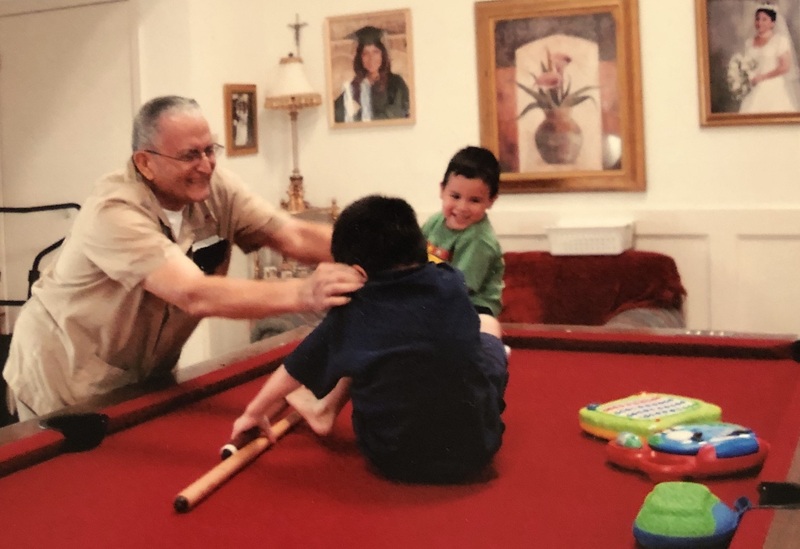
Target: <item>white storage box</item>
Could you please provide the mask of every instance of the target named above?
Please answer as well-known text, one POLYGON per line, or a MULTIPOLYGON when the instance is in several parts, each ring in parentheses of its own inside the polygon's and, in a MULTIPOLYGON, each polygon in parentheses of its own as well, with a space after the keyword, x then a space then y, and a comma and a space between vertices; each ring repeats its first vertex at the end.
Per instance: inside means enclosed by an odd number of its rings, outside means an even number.
POLYGON ((620 225, 572 226, 560 226, 550 227, 545 229, 549 242, 551 255, 617 255, 633 246, 633 223, 625 223, 620 225))

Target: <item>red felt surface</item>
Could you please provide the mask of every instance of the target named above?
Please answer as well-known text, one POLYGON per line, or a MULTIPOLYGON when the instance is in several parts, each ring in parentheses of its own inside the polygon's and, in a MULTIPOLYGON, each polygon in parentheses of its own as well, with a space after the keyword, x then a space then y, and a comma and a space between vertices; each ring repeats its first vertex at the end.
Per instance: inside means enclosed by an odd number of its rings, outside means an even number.
MULTIPOLYGON (((587 403, 611 400, 641 391, 683 394, 718 404, 723 408, 723 419, 749 426, 774 446, 764 469, 781 481, 797 439, 798 364, 785 360, 698 358, 514 349, 511 355, 505 442, 495 461, 495 478, 479 484, 446 487, 399 485, 374 476, 356 450, 348 415, 341 416, 332 438, 323 442, 303 425, 290 432, 261 457, 187 514, 176 514, 171 507, 175 495, 217 463, 217 450, 228 438, 231 423, 261 383, 246 384, 108 437, 97 450, 63 455, 0 479, 0 529, 3 547, 202 547, 225 546, 406 548, 411 547, 634 547, 631 525, 652 483, 641 475, 616 470, 605 464, 604 442, 584 436, 578 428, 578 410, 587 403)), ((728 505, 743 494, 754 499, 758 477, 703 481, 728 505)), ((755 526, 741 547, 759 547, 764 534, 755 526)))

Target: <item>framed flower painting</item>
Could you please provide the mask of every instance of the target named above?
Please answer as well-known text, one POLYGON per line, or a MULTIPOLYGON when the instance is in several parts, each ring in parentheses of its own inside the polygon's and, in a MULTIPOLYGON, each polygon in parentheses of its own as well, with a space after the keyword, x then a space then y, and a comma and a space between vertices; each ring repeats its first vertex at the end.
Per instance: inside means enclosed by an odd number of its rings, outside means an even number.
POLYGON ((475 6, 480 108, 481 144, 495 152, 501 164, 501 192, 640 191, 645 190, 643 124, 637 0, 540 0, 536 2, 511 0, 500 2, 477 2, 475 6))
POLYGON ((747 0, 695 0, 696 13, 700 107, 700 125, 708 126, 800 123, 800 67, 798 63, 800 32, 800 0, 773 0, 766 2, 747 0))

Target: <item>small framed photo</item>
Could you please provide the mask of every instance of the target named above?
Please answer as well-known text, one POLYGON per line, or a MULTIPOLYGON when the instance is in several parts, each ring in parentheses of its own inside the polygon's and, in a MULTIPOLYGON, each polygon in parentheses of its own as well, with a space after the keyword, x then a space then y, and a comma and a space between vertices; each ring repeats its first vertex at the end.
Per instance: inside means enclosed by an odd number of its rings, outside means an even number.
POLYGON ((409 8, 352 15, 330 17, 325 20, 324 38, 326 47, 327 86, 326 101, 330 126, 334 128, 357 127, 381 125, 412 125, 415 121, 415 100, 413 68, 411 13, 409 8))
POLYGON ((254 154, 258 152, 257 111, 256 85, 252 84, 224 84, 224 93, 226 142, 226 155, 231 156, 254 154))
POLYGON ((477 2, 475 6, 481 144, 496 153, 501 165, 501 192, 645 191, 644 141, 637 0, 505 0, 477 2))
POLYGON ((769 2, 746 0, 695 0, 701 126, 715 126, 800 123, 800 48, 800 0, 773 0, 769 2))

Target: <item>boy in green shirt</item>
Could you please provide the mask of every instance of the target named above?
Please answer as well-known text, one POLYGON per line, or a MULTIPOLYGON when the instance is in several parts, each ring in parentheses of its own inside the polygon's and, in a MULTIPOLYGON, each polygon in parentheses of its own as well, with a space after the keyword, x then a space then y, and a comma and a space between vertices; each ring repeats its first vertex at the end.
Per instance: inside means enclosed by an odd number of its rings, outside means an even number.
POLYGON ((497 317, 502 309, 501 296, 503 288, 504 265, 501 248, 486 213, 492 207, 498 195, 500 171, 499 163, 492 152, 482 147, 469 146, 457 152, 449 162, 441 184, 442 211, 431 216, 421 228, 428 243, 427 247, 429 259, 435 262, 447 262, 461 271, 464 275, 471 300, 477 311, 497 317))

